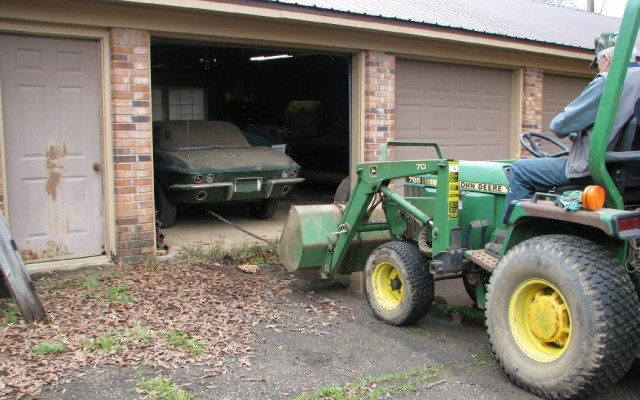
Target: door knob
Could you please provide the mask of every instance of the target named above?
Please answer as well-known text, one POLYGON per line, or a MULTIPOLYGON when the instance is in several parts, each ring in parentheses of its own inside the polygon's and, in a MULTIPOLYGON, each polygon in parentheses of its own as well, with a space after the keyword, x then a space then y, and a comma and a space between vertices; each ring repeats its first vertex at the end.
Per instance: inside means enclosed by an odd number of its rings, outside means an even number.
POLYGON ((93 169, 96 171, 101 171, 101 164, 97 162, 94 162, 93 165, 93 169))

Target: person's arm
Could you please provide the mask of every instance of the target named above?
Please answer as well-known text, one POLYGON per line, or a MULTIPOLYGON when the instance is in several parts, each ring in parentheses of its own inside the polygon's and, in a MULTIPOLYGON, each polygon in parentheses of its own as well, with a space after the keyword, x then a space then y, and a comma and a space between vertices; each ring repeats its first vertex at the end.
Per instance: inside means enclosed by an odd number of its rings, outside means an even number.
POLYGON ((604 76, 597 76, 578 97, 565 107, 565 110, 556 116, 551 122, 550 129, 559 137, 563 138, 575 132, 581 132, 594 124, 605 82, 604 76))

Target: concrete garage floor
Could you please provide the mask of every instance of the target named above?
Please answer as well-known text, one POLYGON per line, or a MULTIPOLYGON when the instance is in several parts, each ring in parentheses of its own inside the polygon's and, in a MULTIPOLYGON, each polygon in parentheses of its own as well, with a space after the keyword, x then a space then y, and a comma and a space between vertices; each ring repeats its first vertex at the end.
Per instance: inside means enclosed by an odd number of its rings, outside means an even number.
MULTIPOLYGON (((260 241, 217 219, 201 208, 193 207, 178 213, 176 224, 170 228, 162 229, 165 236, 165 243, 169 245, 169 254, 176 254, 185 245, 203 244, 208 245, 222 242, 226 249, 239 244, 260 243, 260 241)), ((302 205, 307 204, 325 204, 333 202, 333 187, 316 189, 308 188, 297 190, 280 199, 277 212, 271 220, 261 220, 253 218, 249 214, 247 206, 241 204, 221 205, 215 206, 212 210, 231 222, 253 233, 271 240, 278 239, 285 224, 289 209, 292 204, 302 205)))

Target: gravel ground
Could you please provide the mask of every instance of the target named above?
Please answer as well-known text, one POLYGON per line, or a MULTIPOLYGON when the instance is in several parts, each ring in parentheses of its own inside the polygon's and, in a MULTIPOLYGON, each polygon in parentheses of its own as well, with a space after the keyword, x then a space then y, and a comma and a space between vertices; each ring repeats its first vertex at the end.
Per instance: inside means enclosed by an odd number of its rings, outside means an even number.
MULTIPOLYGON (((481 317, 468 317, 456 322, 438 306, 415 326, 403 328, 388 326, 373 317, 364 298, 330 282, 295 278, 282 292, 280 296, 272 297, 274 314, 283 315, 275 320, 253 325, 252 349, 248 354, 220 356, 217 370, 212 370, 210 362, 200 365, 183 362, 176 366, 160 366, 152 361, 132 366, 98 366, 82 370, 85 375, 68 383, 46 388, 37 397, 49 399, 132 399, 146 397, 135 387, 141 380, 159 376, 164 376, 195 399, 283 399, 292 398, 337 399, 341 397, 319 397, 317 391, 334 387, 348 388, 342 392, 355 398, 432 399, 533 399, 537 398, 512 384, 493 360, 481 317)), ((636 365, 617 387, 593 399, 640 399, 640 366, 636 365)), ((291 278, 279 267, 265 267, 257 273, 280 283, 291 278)), ((227 287, 231 292, 234 287, 233 277, 240 279, 244 275, 228 274, 227 287)))

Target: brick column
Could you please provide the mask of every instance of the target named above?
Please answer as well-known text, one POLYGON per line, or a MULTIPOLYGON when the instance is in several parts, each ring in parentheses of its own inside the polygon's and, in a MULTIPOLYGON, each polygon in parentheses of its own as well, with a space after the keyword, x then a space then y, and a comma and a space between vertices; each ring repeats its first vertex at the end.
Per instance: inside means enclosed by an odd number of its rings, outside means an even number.
MULTIPOLYGON (((542 132, 543 92, 543 70, 538 68, 530 68, 524 68, 523 78, 522 99, 522 131, 527 131, 542 132)), ((531 155, 525 150, 521 148, 521 154, 527 157, 531 155)))
POLYGON ((123 28, 114 28, 110 30, 111 50, 111 75, 113 147, 115 182, 116 256, 118 260, 130 260, 153 254, 155 250, 155 226, 152 178, 153 171, 152 160, 150 89, 150 47, 149 32, 140 30, 123 28))
MULTIPOLYGON (((365 57, 365 122, 364 145, 364 161, 371 161, 380 160, 381 154, 380 145, 395 138, 395 55, 378 51, 367 51, 365 57)), ((393 158, 392 151, 389 158, 393 158)))

